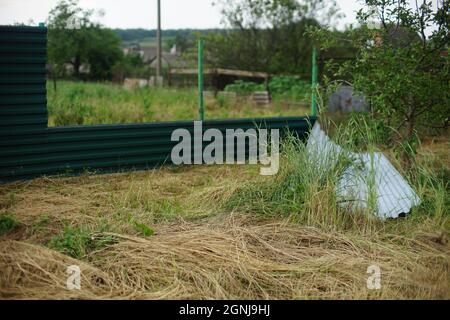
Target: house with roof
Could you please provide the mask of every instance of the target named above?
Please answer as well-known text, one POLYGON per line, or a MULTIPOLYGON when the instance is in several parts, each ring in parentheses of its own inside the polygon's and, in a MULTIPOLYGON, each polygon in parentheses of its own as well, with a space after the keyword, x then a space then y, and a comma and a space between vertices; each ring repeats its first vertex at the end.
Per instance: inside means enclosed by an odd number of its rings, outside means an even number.
MULTIPOLYGON (((142 47, 138 45, 124 49, 124 54, 127 55, 133 53, 137 53, 142 59, 144 63, 149 64, 151 68, 156 69, 157 65, 157 47, 142 47)), ((176 45, 174 45, 169 52, 162 52, 162 64, 163 68, 171 69, 174 68, 183 68, 187 66, 187 62, 182 59, 181 54, 177 49, 176 45)))

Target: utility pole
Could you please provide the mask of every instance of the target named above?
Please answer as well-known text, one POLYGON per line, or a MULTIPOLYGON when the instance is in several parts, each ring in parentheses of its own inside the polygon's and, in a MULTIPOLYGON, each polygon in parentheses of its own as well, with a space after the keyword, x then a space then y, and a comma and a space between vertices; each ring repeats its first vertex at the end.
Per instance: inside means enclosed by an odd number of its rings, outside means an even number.
POLYGON ((157 60, 156 81, 159 85, 160 78, 162 75, 162 45, 161 24, 161 1, 157 0, 157 60))

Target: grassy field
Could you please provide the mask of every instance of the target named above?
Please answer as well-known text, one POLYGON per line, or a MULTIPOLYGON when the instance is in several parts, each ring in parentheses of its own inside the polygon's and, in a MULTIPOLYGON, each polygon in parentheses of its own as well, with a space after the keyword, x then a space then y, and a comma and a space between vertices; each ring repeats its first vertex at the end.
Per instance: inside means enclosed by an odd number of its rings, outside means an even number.
MULTIPOLYGON (((107 83, 89 83, 58 81, 56 93, 52 83, 48 82, 48 96, 49 126, 56 126, 104 124, 133 123, 164 121, 189 120, 198 119, 197 91, 193 89, 145 89, 129 91, 120 86, 107 83)), ((287 102, 276 99, 269 107, 257 107, 247 98, 241 98, 233 100, 220 96, 216 98, 206 98, 206 119, 241 118, 267 116, 295 116, 308 114, 309 110, 307 106, 308 102, 287 102)))
POLYGON ((408 217, 396 220, 379 221, 366 212, 351 213, 339 208, 333 195, 337 172, 321 173, 305 160, 304 146, 289 143, 283 151, 280 174, 275 177, 259 177, 257 166, 219 166, 169 167, 143 172, 73 177, 46 178, 0 186, 0 298, 65 298, 219 299, 450 299, 449 191, 448 184, 450 155, 448 135, 428 139, 419 147, 419 153, 410 172, 404 171, 393 150, 383 149, 393 162, 408 179, 423 201, 408 217), (66 290, 67 266, 79 265, 82 272, 82 291, 66 290), (378 264, 382 272, 382 289, 373 291, 367 288, 367 267, 378 264))
MULTIPOLYGON (((92 299, 111 298, 165 299, 450 299, 450 225, 449 214, 450 138, 446 135, 424 138, 410 170, 405 170, 395 151, 378 142, 374 132, 341 119, 341 127, 330 128, 337 142, 346 148, 355 149, 354 141, 363 141, 366 148, 383 151, 409 181, 422 200, 422 204, 404 219, 380 221, 367 212, 351 213, 338 206, 334 191, 339 175, 339 168, 320 173, 308 159, 304 145, 287 141, 283 149, 280 173, 274 177, 260 177, 257 166, 219 166, 167 167, 148 171, 101 175, 85 174, 79 177, 46 177, 27 182, 0 185, 0 298, 92 299), (82 291, 70 291, 66 289, 67 266, 79 265, 82 272, 82 291), (375 291, 367 289, 367 267, 378 265, 382 272, 382 289, 375 291)), ((105 124, 198 119, 195 90, 147 89, 129 91, 111 84, 59 82, 57 93, 49 83, 48 101, 51 125, 105 124)), ((256 107, 247 100, 228 101, 220 97, 207 99, 207 118, 229 118, 307 114, 309 110, 300 103, 290 104, 277 100, 267 108, 256 107)))

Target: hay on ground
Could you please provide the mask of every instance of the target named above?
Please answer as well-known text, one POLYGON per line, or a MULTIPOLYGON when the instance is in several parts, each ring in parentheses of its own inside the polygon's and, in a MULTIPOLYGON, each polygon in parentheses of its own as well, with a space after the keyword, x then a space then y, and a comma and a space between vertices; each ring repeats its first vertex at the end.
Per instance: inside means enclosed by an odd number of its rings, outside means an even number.
POLYGON ((409 238, 386 234, 378 237, 353 237, 347 234, 326 232, 316 228, 301 227, 286 220, 270 220, 254 216, 233 214, 195 223, 185 223, 159 230, 156 236, 145 238, 123 235, 113 235, 121 241, 104 249, 90 254, 85 261, 79 261, 44 247, 17 241, 0 241, 0 298, 61 299, 102 299, 106 298, 163 299, 301 299, 306 298, 339 299, 343 298, 372 299, 406 298, 411 299, 450 298, 449 244, 429 235, 419 235, 409 238), (66 287, 67 274, 66 270, 69 265, 79 265, 82 272, 81 291, 69 291, 66 287), (378 291, 367 290, 367 267, 375 264, 381 267, 382 275, 382 289, 378 291))

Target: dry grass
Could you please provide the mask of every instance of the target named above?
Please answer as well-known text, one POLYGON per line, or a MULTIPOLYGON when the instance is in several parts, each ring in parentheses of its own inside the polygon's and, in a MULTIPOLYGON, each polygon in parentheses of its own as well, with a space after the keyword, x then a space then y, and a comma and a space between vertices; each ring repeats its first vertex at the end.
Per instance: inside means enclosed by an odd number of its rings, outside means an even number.
POLYGON ((74 178, 46 178, 0 186, 0 214, 15 215, 20 221, 23 228, 19 236, 43 244, 62 230, 64 225, 75 227, 86 225, 107 225, 110 230, 119 233, 138 235, 129 222, 133 220, 150 225, 161 224, 174 219, 196 219, 215 214, 228 193, 232 193, 239 183, 255 175, 257 168, 227 166, 217 167, 206 166, 202 167, 170 168, 139 172, 104 175, 85 175, 74 178))
POLYGON ((450 146, 450 140, 449 138, 450 136, 447 132, 447 135, 430 138, 425 138, 422 142, 422 146, 423 146, 420 150, 420 154, 424 157, 429 159, 435 163, 435 167, 443 167, 450 168, 450 158, 449 154, 450 146))
MULTIPOLYGON (((15 217, 20 223, 20 228, 0 237, 0 299, 114 299, 119 298, 142 299, 420 299, 450 299, 450 245, 448 239, 448 225, 431 217, 418 221, 414 218, 375 224, 369 231, 356 228, 338 230, 298 223, 295 217, 266 216, 233 212, 223 212, 222 205, 239 185, 257 175, 257 168, 245 166, 166 168, 154 171, 95 176, 86 175, 73 178, 48 178, 0 186, 0 214, 15 217), (76 259, 63 253, 62 247, 52 246, 52 239, 63 236, 67 228, 85 228, 91 242, 95 244, 107 239, 104 245, 91 247, 76 259), (78 265, 82 271, 82 291, 66 290, 67 266, 78 265), (367 290, 367 268, 375 263, 382 269, 382 291, 367 290), (154 231, 154 235, 143 235, 135 222, 148 226, 154 231)), ((317 206, 317 210, 325 211, 326 207, 317 206)))
POLYGON ((450 298, 449 245, 433 235, 424 233, 408 238, 390 234, 365 238, 339 233, 328 233, 315 228, 300 227, 286 220, 270 220, 251 216, 229 215, 200 223, 183 223, 160 229, 157 235, 147 238, 119 235, 120 242, 90 255, 88 263, 75 260, 44 247, 23 242, 4 241, 0 243, 0 295, 5 298, 46 298, 53 299, 84 298, 187 299, 299 299, 310 298, 339 299, 343 298, 364 299, 388 299, 392 298, 409 299, 450 298), (383 288, 380 292, 369 291, 366 286, 367 275, 366 270, 372 263, 381 266, 383 288), (67 277, 66 268, 73 264, 81 266, 82 274, 82 291, 68 291, 65 286, 67 277))

